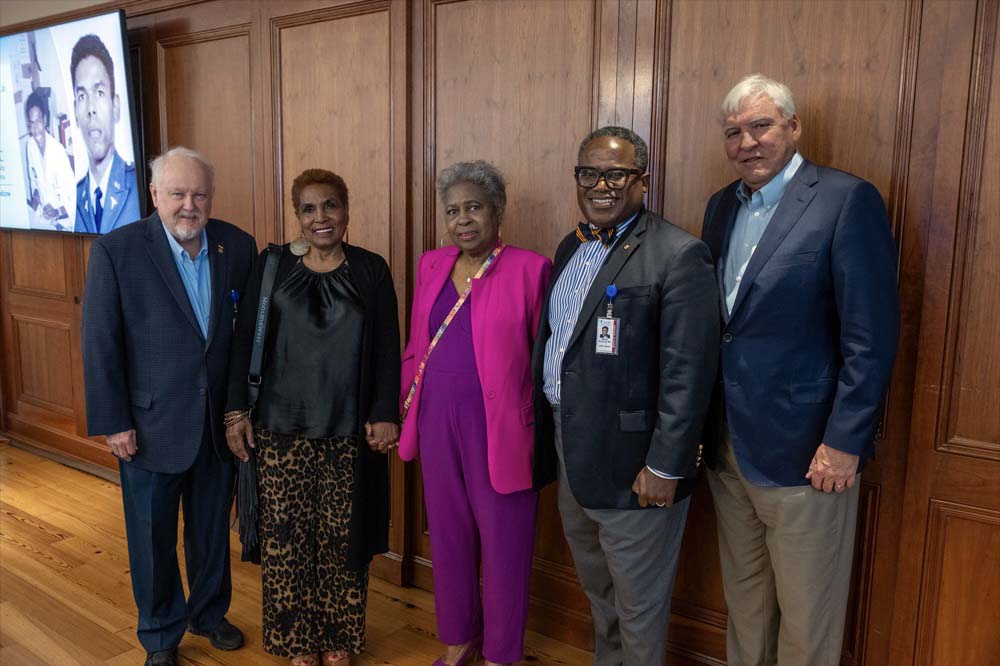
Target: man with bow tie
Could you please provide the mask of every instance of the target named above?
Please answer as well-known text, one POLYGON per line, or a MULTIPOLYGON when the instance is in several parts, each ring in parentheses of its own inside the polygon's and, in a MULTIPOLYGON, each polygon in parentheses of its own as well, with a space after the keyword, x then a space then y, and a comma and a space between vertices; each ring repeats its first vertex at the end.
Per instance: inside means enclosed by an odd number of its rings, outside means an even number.
POLYGON ((719 334, 716 287, 710 252, 702 242, 648 210, 642 205, 648 186, 648 150, 642 138, 626 128, 604 126, 582 140, 575 174, 578 203, 586 221, 564 238, 556 251, 552 284, 545 299, 533 359, 536 423, 534 476, 536 488, 558 479, 560 515, 581 583, 590 601, 595 632, 594 666, 661 666, 664 662, 671 593, 689 501, 700 461, 699 441, 716 371, 719 334))

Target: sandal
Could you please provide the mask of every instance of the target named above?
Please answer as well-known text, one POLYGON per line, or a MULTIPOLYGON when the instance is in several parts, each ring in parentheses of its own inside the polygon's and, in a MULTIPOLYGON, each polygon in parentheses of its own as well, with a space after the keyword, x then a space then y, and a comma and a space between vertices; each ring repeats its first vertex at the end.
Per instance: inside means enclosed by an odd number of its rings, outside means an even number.
POLYGON ((319 666, 319 662, 315 653, 304 655, 291 658, 290 665, 293 666, 319 666))
POLYGON ((350 661, 350 655, 345 651, 330 651, 322 653, 322 659, 324 666, 348 666, 350 661))
MULTIPOLYGON (((465 647, 455 662, 454 666, 470 666, 478 660, 481 655, 480 651, 482 644, 482 635, 467 643, 465 647)), ((442 657, 434 662, 433 666, 449 666, 442 657)))

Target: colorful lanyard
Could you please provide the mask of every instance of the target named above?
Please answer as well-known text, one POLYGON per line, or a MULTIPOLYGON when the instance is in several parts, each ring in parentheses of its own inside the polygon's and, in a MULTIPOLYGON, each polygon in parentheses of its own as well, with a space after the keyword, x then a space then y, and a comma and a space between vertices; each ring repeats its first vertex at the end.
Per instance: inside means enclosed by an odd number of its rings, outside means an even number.
MULTIPOLYGON (((401 422, 405 420, 419 383, 423 375, 429 357, 453 319, 471 293, 472 286, 470 282, 440 326, 430 343, 419 365, 413 382, 403 406, 401 417, 401 422)), ((498 244, 476 273, 473 279, 479 279, 500 254, 504 248, 503 244, 498 244)))

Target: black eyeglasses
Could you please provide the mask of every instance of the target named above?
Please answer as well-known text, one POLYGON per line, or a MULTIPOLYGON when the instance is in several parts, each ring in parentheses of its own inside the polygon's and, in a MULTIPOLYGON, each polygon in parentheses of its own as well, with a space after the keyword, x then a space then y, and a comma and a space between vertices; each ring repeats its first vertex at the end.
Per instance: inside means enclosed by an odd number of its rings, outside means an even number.
POLYGON ((640 175, 644 174, 643 170, 628 168, 612 168, 602 171, 598 169, 590 167, 577 166, 574 170, 575 179, 578 185, 585 188, 594 188, 602 178, 609 189, 623 189, 627 184, 629 175, 633 174, 640 175))

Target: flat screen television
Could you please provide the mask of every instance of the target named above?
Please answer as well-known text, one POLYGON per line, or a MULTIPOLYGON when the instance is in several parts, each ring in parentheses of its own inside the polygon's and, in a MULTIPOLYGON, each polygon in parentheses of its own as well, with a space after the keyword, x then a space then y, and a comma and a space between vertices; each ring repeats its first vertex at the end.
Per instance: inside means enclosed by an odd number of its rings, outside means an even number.
POLYGON ((145 183, 137 111, 133 107, 124 11, 117 11, 0 37, 0 228, 101 234, 139 219, 145 207, 145 183))

